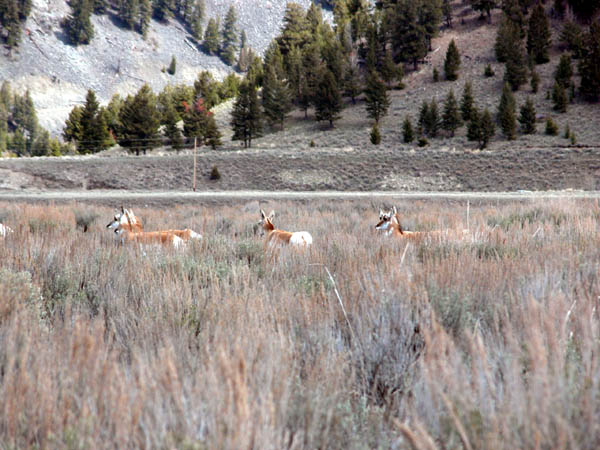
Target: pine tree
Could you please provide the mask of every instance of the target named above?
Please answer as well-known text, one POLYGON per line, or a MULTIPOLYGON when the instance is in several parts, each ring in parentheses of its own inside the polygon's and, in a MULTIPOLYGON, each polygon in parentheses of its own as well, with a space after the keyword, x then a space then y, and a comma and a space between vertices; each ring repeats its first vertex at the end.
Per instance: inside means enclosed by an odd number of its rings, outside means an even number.
POLYGON ((455 81, 458 77, 458 70, 460 66, 460 56, 456 45, 454 39, 450 43, 447 51, 445 60, 444 65, 444 70, 446 79, 450 81, 455 81))
POLYGON ((0 16, 2 18, 1 22, 6 31, 5 43, 9 49, 16 47, 19 43, 21 39, 21 24, 19 18, 19 10, 18 5, 15 1, 7 0, 4 6, 4 10, 0 16))
POLYGON ((232 112, 231 125, 234 132, 232 140, 242 140, 244 143, 244 147, 251 147, 252 139, 260 136, 262 131, 262 122, 261 113, 255 86, 245 80, 240 87, 239 93, 232 112))
POLYGON ((275 73, 278 78, 284 78, 286 74, 284 67, 284 63, 283 56, 281 53, 280 48, 276 41, 273 39, 265 51, 263 60, 264 62, 264 71, 268 67, 272 67, 275 73))
POLYGON ((590 26, 589 31, 585 38, 584 54, 579 65, 579 72, 581 76, 580 88, 580 92, 587 100, 595 101, 600 98, 600 23, 596 22, 590 26))
POLYGON ((575 22, 568 20, 564 22, 559 39, 562 47, 571 52, 574 59, 579 59, 583 55, 584 49, 584 34, 581 26, 575 22))
POLYGON ((414 139, 414 133, 412 124, 409 116, 406 116, 404 121, 403 124, 403 142, 405 143, 409 143, 413 141, 414 139))
POLYGON ((480 141, 480 148, 486 148, 489 142, 495 133, 495 125, 491 115, 487 108, 486 108, 481 116, 480 125, 481 132, 480 141))
POLYGON ((466 82, 464 88, 460 108, 463 121, 467 122, 471 120, 471 115, 474 109, 474 101, 471 84, 470 82, 466 82))
POLYGON ((565 89, 562 85, 555 81, 552 92, 553 109, 561 113, 565 113, 567 110, 568 100, 567 95, 565 89))
POLYGON ((219 49, 219 36, 218 21, 213 18, 210 18, 205 31, 203 46, 204 50, 211 55, 216 55, 219 49))
POLYGON ((381 142, 381 136, 377 122, 375 122, 372 127, 370 134, 370 140, 373 145, 379 145, 381 142))
POLYGON ((553 136, 557 136, 558 134, 558 127, 553 120, 549 117, 546 121, 545 134, 548 135, 553 136))
POLYGON ((544 8, 541 3, 537 3, 531 14, 529 21, 529 25, 527 39, 527 52, 536 64, 542 64, 549 61, 549 50, 551 43, 551 39, 549 25, 544 8))
POLYGON ((453 90, 450 90, 446 98, 444 105, 444 109, 442 117, 442 128, 447 131, 450 132, 451 136, 454 136, 456 129, 460 127, 462 124, 461 116, 456 98, 455 98, 453 90))
POLYGON ((450 0, 443 0, 442 7, 442 13, 446 22, 446 24, 448 28, 452 28, 452 8, 450 2, 450 0))
POLYGON ((169 140, 169 142, 173 150, 180 151, 183 147, 183 139, 181 131, 177 123, 181 120, 177 111, 173 105, 170 102, 166 109, 163 113, 163 122, 165 126, 164 134, 169 140))
POLYGON ((510 50, 510 51, 507 57, 506 68, 505 70, 504 81, 509 83, 513 91, 517 91, 527 80, 527 65, 524 50, 520 41, 510 50))
POLYGON ((520 108, 520 113, 519 120, 521 132, 524 134, 534 134, 536 131, 536 110, 533 102, 530 97, 527 97, 525 104, 520 108))
POLYGON ((474 10, 480 11, 483 16, 484 11, 488 18, 488 23, 491 23, 491 10, 497 7, 496 0, 470 0, 471 5, 474 10))
POLYGON ((372 71, 368 76, 364 93, 365 93, 366 106, 368 117, 374 119, 377 124, 381 118, 386 115, 390 104, 390 101, 386 89, 386 85, 380 78, 376 72, 372 71))
POLYGON ((356 103, 356 99, 362 91, 362 85, 360 75, 360 69, 358 65, 358 62, 355 57, 350 56, 345 67, 344 76, 344 91, 345 95, 349 96, 354 104, 356 103))
POLYGON ((175 55, 172 55, 172 58, 168 68, 167 71, 170 75, 175 75, 176 71, 176 64, 177 64, 175 55))
POLYGON ((302 50, 305 45, 311 41, 311 36, 310 25, 307 19, 304 11, 300 5, 296 3, 291 2, 286 4, 286 8, 283 19, 283 25, 282 30, 277 40, 283 55, 287 56, 292 47, 297 47, 302 50))
POLYGON ((138 30, 142 35, 145 39, 147 37, 152 15, 152 5, 150 0, 139 0, 139 8, 138 30))
POLYGON ((141 150, 145 154, 147 149, 159 146, 158 131, 160 123, 160 115, 156 107, 156 98, 149 86, 146 84, 133 96, 128 96, 121 108, 119 114, 119 120, 121 125, 119 145, 125 147, 139 155, 141 150))
POLYGON ((472 112, 471 119, 468 125, 467 138, 472 141, 477 141, 480 149, 485 148, 495 133, 495 126, 490 113, 486 108, 482 114, 476 108, 472 112))
POLYGON ((569 54, 565 53, 561 55, 559 63, 554 74, 554 78, 557 83, 561 85, 566 89, 571 85, 571 78, 573 74, 573 69, 571 63, 571 58, 569 54))
POLYGON ((331 128, 333 128, 334 121, 338 119, 343 106, 339 87, 335 78, 331 71, 325 69, 317 86, 315 98, 315 114, 317 121, 325 120, 329 122, 331 128))
POLYGON ((532 70, 531 74, 530 85, 533 93, 537 93, 539 88, 540 78, 539 74, 534 70, 532 70))
POLYGON ((437 137, 437 135, 441 126, 441 122, 437 102, 435 99, 432 99, 426 116, 425 125, 425 131, 428 136, 433 138, 437 137))
POLYGON ((419 110, 418 125, 418 134, 428 134, 428 127, 429 108, 429 104, 424 99, 419 110))
POLYGON ((418 68, 418 62, 426 56, 428 50, 429 38, 426 28, 419 19, 420 13, 417 2, 411 1, 403 1, 398 3, 395 9, 395 27, 392 39, 393 47, 400 61, 412 62, 416 71, 418 68))
POLYGON ((185 103, 185 108, 182 117, 184 125, 184 134, 187 138, 196 140, 198 146, 209 145, 214 149, 221 144, 221 134, 217 127, 213 113, 208 110, 205 106, 202 98, 198 98, 192 105, 185 103))
POLYGON ((494 49, 496 58, 498 62, 506 62, 512 50, 516 45, 520 45, 521 39, 520 33, 522 32, 520 26, 505 15, 500 23, 497 30, 496 39, 494 49))
POLYGON ((82 140, 81 127, 81 118, 83 110, 83 106, 74 106, 70 113, 68 117, 65 122, 62 135, 64 140, 68 142, 78 142, 82 140))
POLYGON ((380 72, 381 78, 386 84, 388 88, 393 88, 394 82, 397 81, 400 85, 402 78, 403 74, 402 65, 397 65, 394 61, 392 55, 392 50, 387 49, 381 65, 380 72))
POLYGON ((519 32, 519 38, 521 39, 525 37, 526 35, 527 24, 523 12, 523 7, 520 0, 502 0, 503 20, 508 20, 512 22, 516 27, 519 32))
POLYGON ((265 68, 265 73, 263 82, 262 101, 264 110, 264 114, 270 124, 279 124, 283 131, 284 122, 288 114, 292 108, 291 97, 289 89, 285 80, 277 76, 274 66, 271 65, 265 68))
POLYGON ((237 18, 235 8, 232 4, 227 13, 223 24, 223 28, 221 33, 222 37, 220 51, 221 57, 225 63, 231 66, 235 65, 235 60, 237 52, 237 47, 239 39, 237 25, 236 26, 237 18))
POLYGON ((203 71, 198 74, 198 76, 194 84, 195 98, 203 98, 203 106, 209 110, 219 103, 219 99, 217 83, 213 78, 211 73, 208 71, 203 71))
POLYGON ((173 2, 172 0, 153 0, 153 17, 157 20, 161 22, 166 22, 172 16, 173 2))
POLYGON ((516 137, 516 103, 510 87, 507 82, 505 83, 503 89, 497 113, 497 121, 499 124, 505 137, 509 140, 514 140, 516 137))
POLYGON ((204 19, 205 9, 205 5, 204 0, 196 0, 194 4, 192 15, 190 19, 190 24, 192 32, 193 37, 199 42, 202 38, 203 34, 203 30, 202 23, 204 19))
POLYGON ((93 26, 90 19, 93 8, 93 0, 71 0, 70 5, 72 12, 63 22, 63 27, 64 27, 70 43, 74 45, 85 44, 89 44, 94 34, 93 26))
POLYGON ((138 0, 123 0, 120 2, 119 13, 119 18, 123 21, 127 28, 131 29, 135 29, 140 13, 140 6, 138 0))
POLYGON ((90 89, 87 93, 85 103, 81 113, 80 122, 81 134, 78 143, 78 151, 84 154, 97 152, 106 148, 109 135, 106 122, 102 123, 99 119, 99 105, 94 91, 90 89))

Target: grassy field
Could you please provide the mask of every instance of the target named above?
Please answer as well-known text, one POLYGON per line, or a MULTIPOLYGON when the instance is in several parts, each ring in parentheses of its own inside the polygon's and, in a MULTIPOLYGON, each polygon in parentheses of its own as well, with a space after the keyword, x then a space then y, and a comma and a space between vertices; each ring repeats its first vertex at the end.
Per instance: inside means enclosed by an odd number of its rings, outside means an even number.
POLYGON ((365 201, 273 202, 263 208, 276 210, 275 225, 288 230, 308 230, 314 237, 314 248, 304 252, 283 251, 266 256, 255 226, 259 218, 258 205, 134 210, 149 230, 187 226, 205 235, 203 241, 180 252, 118 245, 105 227, 115 211, 79 203, 46 206, 6 203, 0 206, 0 220, 15 229, 0 245, 0 448, 307 448, 495 448, 596 448, 600 436, 599 298, 600 210, 596 201, 558 200, 470 205, 422 201, 397 203, 405 225, 416 230, 471 228, 472 233, 462 241, 447 239, 406 243, 375 234, 380 205, 365 201))

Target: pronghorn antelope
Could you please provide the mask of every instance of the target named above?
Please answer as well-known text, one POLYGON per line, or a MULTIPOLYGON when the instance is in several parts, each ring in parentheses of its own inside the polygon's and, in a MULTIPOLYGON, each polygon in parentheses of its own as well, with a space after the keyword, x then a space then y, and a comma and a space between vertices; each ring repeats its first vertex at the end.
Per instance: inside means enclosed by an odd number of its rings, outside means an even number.
POLYGON ((9 233, 13 233, 14 232, 13 229, 4 224, 0 223, 0 238, 2 238, 6 237, 9 233))
MULTIPOLYGON (((135 233, 144 232, 142 223, 134 214, 132 210, 128 210, 121 207, 121 213, 116 214, 113 221, 107 225, 107 228, 116 229, 120 226, 124 230, 135 233)), ((165 233, 177 236, 180 239, 184 242, 186 242, 192 239, 197 240, 202 239, 202 235, 190 229, 176 230, 171 229, 167 230, 160 230, 161 233, 165 233)))
POLYGON ((272 222, 275 213, 272 210, 268 217, 262 209, 260 211, 261 215, 261 219, 259 222, 266 234, 265 247, 270 248, 289 245, 299 247, 307 247, 312 245, 312 236, 307 231, 293 232, 283 231, 275 228, 272 222))
MULTIPOLYGON (((454 231, 450 230, 415 231, 404 230, 400 223, 400 216, 395 206, 392 209, 386 212, 380 209, 379 221, 375 227, 378 230, 385 231, 386 235, 391 236, 412 239, 421 239, 431 237, 438 237, 452 235, 454 231)), ((469 230, 465 229, 461 233, 457 233, 456 236, 461 238, 469 234, 469 230)))
POLYGON ((406 238, 411 239, 420 239, 434 235, 439 234, 439 231, 425 232, 419 232, 404 230, 399 222, 397 212, 396 212, 383 216, 380 213, 380 220, 375 227, 378 230, 385 231, 385 234, 389 236, 406 238))
POLYGON ((395 217, 397 222, 400 223, 400 217, 395 206, 390 210, 386 212, 380 209, 379 217, 379 221, 375 228, 382 231, 387 231, 391 221, 392 217, 395 217))

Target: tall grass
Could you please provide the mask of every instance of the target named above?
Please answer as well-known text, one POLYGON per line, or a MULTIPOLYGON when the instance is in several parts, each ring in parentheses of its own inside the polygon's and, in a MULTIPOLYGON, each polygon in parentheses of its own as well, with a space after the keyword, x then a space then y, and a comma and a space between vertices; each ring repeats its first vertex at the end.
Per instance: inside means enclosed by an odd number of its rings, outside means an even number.
MULTIPOLYGON (((189 227, 205 235, 202 244, 191 245, 182 252, 119 245, 105 226, 115 211, 78 204, 60 206, 2 205, 6 223, 16 231, 0 243, 0 445, 4 448, 283 448, 596 448, 600 438, 599 297, 600 239, 597 208, 592 202, 559 200, 470 207, 471 234, 465 239, 444 238, 407 244, 374 234, 379 206, 356 202, 278 203, 275 223, 282 229, 311 231, 315 246, 304 252, 283 251, 265 255, 261 237, 254 234, 259 213, 235 206, 134 210, 148 229, 189 227)), ((442 203, 400 203, 398 207, 415 229, 465 228, 465 209, 442 203)))

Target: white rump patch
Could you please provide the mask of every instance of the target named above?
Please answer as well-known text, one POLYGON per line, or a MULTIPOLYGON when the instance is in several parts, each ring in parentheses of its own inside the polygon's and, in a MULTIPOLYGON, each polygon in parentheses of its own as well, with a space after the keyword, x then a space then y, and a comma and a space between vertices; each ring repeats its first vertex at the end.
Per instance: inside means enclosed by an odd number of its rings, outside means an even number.
POLYGON ((304 231, 300 232, 293 232, 290 238, 290 243, 291 245, 302 246, 308 246, 312 245, 312 241, 313 241, 312 237, 309 232, 304 231))
POLYGON ((14 231, 9 227, 0 223, 0 237, 5 238, 8 233, 12 233, 14 231))

